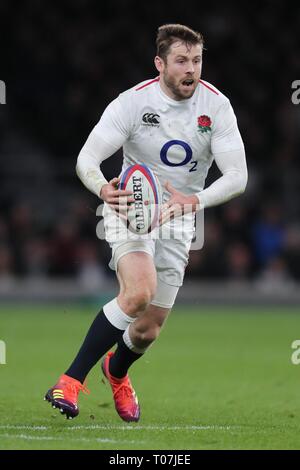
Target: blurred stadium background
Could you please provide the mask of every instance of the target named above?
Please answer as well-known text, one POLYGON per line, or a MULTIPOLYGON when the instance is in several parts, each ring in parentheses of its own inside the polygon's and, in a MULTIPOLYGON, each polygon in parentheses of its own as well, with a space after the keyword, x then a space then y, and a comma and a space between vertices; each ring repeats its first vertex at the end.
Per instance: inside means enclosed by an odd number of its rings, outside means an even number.
MULTIPOLYGON (((163 2, 64 0, 49 3, 30 0, 23 2, 0 2, 0 79, 6 83, 6 104, 0 106, 0 339, 7 343, 7 366, 1 366, 0 409, 0 448, 93 448, 100 445, 104 448, 160 448, 267 448, 299 448, 299 425, 292 426, 293 418, 299 416, 299 370, 291 364, 291 344, 299 335, 300 273, 300 180, 298 151, 300 142, 300 106, 292 103, 292 82, 300 78, 299 31, 300 7, 288 8, 286 2, 276 0, 238 4, 190 1, 186 4, 163 2), (186 278, 168 327, 157 344, 132 372, 143 401, 143 423, 154 425, 144 429, 142 442, 124 440, 124 432, 112 407, 109 391, 95 392, 82 408, 80 437, 69 440, 68 427, 46 407, 40 398, 74 355, 90 322, 105 300, 111 299, 117 289, 114 273, 107 268, 110 252, 105 242, 96 238, 98 200, 84 188, 74 172, 77 156, 90 131, 109 102, 122 91, 156 74, 153 62, 157 26, 170 22, 179 22, 201 31, 207 41, 202 76, 229 97, 234 107, 245 144, 249 170, 249 185, 242 196, 222 206, 205 211, 205 240, 203 250, 191 252, 186 278), (161 422, 165 424, 167 434, 162 438, 161 422)), ((121 169, 121 151, 102 165, 107 179, 115 176, 121 169)), ((94 369, 89 384, 97 390, 99 379, 94 369)), ((218 171, 212 166, 206 184, 218 178, 218 171)))
MULTIPOLYGON (((178 300, 200 300, 202 291, 202 301, 255 299, 299 302, 300 258, 299 192, 300 184, 298 149, 299 145, 300 107, 291 103, 291 85, 300 69, 299 42, 296 32, 300 19, 299 8, 287 9, 283 1, 268 1, 259 3, 259 10, 252 4, 242 6, 205 4, 205 8, 191 0, 188 9, 155 2, 120 1, 107 3, 83 0, 44 4, 32 0, 21 3, 0 2, 1 47, 1 80, 6 82, 7 104, 0 107, 0 198, 0 299, 39 299, 96 295, 115 289, 114 275, 107 266, 109 251, 105 243, 95 237, 97 222, 96 209, 99 201, 82 186, 75 173, 75 162, 82 145, 108 103, 122 91, 145 79, 156 76, 153 64, 155 35, 158 25, 168 22, 181 22, 201 31, 206 39, 206 51, 204 57, 203 78, 221 89, 231 99, 245 144, 249 168, 249 184, 243 196, 218 208, 207 210, 205 214, 205 244, 203 250, 192 252, 185 283, 178 300)), ((103 164, 105 174, 109 178, 117 174, 121 165, 121 152, 103 164)), ((207 185, 219 175, 214 167, 210 170, 207 185)))

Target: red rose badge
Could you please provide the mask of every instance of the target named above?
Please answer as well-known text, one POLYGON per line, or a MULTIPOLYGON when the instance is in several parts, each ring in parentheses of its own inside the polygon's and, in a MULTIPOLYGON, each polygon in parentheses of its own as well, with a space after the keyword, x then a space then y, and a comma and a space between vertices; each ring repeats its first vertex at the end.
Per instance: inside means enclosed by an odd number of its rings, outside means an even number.
POLYGON ((199 130, 203 133, 210 131, 211 131, 211 125, 212 123, 210 117, 206 115, 202 115, 197 118, 198 123, 198 130, 199 130))

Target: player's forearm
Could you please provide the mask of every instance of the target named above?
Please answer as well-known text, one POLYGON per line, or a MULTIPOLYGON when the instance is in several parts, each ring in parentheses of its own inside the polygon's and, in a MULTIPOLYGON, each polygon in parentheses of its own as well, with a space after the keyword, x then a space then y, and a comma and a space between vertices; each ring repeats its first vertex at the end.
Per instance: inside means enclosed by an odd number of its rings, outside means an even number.
POLYGON ((100 166, 102 162, 116 151, 116 147, 105 142, 93 132, 92 132, 88 138, 79 155, 77 161, 76 172, 81 181, 88 189, 99 197, 100 197, 100 192, 104 184, 108 183, 100 169, 100 166))
POLYGON ((77 162, 76 168, 76 172, 78 176, 87 189, 88 189, 92 192, 99 197, 103 185, 108 183, 104 176, 99 167, 95 165, 90 161, 88 156, 84 153, 80 153, 77 162))
POLYGON ((243 193, 246 187, 247 177, 239 172, 232 171, 224 175, 206 189, 201 192, 196 194, 199 200, 201 208, 205 208, 218 205, 223 203, 243 193))
POLYGON ((207 188, 196 194, 199 200, 201 209, 221 204, 243 193, 246 187, 248 176, 244 150, 239 150, 226 155, 225 153, 216 156, 216 162, 223 175, 207 188))

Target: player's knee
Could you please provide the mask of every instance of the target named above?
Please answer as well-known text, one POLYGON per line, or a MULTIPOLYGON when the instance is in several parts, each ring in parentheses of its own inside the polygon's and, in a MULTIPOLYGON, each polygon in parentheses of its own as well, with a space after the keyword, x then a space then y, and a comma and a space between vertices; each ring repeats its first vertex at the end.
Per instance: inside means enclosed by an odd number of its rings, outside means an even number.
POLYGON ((143 328, 139 327, 135 328, 133 342, 139 347, 147 347, 156 340, 159 335, 160 331, 161 328, 157 325, 152 325, 152 326, 146 329, 144 326, 143 328))
POLYGON ((127 306, 128 312, 132 314, 132 313, 136 313, 143 312, 151 302, 154 296, 154 294, 151 289, 147 287, 148 288, 143 288, 136 290, 125 291, 124 296, 127 306))

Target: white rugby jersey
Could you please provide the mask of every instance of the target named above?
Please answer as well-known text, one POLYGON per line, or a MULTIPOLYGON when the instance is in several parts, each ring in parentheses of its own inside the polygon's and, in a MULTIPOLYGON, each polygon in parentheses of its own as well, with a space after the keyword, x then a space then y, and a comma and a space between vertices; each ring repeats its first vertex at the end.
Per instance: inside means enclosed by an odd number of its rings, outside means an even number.
POLYGON ((162 187, 167 180, 178 190, 188 195, 197 194, 201 203, 201 207, 217 204, 231 198, 244 190, 247 178, 244 148, 234 112, 228 99, 218 90, 207 82, 201 79, 192 97, 181 101, 173 100, 163 92, 158 77, 143 82, 119 95, 115 100, 110 103, 90 135, 78 158, 77 173, 85 185, 99 196, 102 185, 107 183, 99 168, 101 162, 123 146, 124 161, 122 170, 135 163, 144 163, 152 169, 160 180, 162 187), (206 177, 214 158, 223 175, 218 181, 203 191, 206 177), (231 177, 224 178, 227 172, 231 177))

